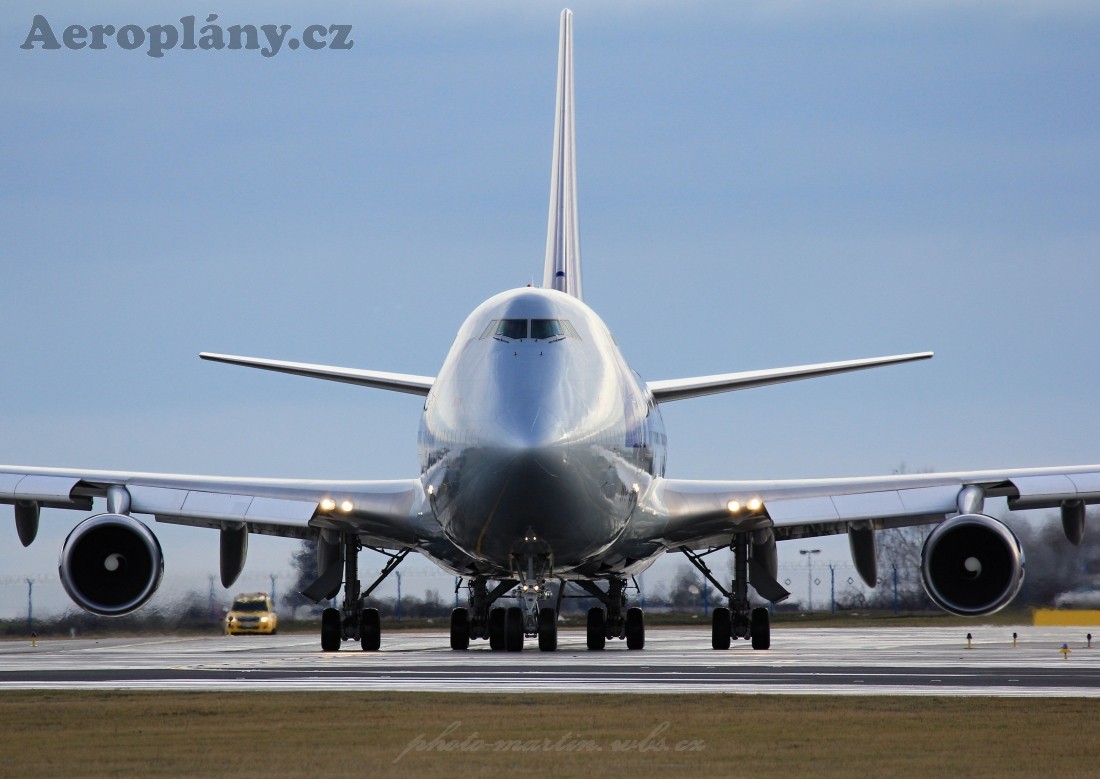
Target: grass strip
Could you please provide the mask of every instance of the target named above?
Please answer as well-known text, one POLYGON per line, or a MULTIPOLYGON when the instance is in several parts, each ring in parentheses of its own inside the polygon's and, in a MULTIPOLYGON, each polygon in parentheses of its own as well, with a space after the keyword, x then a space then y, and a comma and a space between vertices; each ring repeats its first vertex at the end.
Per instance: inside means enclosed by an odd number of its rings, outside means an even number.
POLYGON ((595 771, 617 775, 722 776, 1080 776, 1100 774, 1100 701, 1090 699, 774 696, 733 695, 487 694, 352 692, 153 692, 11 691, 0 694, 0 773, 5 776, 128 777, 191 776, 417 776, 502 775, 519 771, 565 777, 591 777, 595 771))

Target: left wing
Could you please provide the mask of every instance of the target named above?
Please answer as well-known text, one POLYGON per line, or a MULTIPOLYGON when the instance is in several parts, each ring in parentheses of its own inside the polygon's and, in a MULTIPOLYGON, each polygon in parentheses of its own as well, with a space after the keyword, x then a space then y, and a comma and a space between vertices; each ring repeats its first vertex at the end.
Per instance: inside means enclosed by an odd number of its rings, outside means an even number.
POLYGON ((878 529, 940 522, 953 513, 981 513, 985 497, 1006 497, 1011 510, 1100 504, 1100 465, 1065 467, 802 480, 750 481, 697 481, 673 479, 657 480, 646 499, 650 508, 669 517, 659 539, 668 547, 704 548, 728 543, 734 533, 757 529, 772 528, 777 540, 813 537, 849 532, 853 525, 878 529))
POLYGON ((646 382, 647 386, 658 403, 726 392, 868 369, 881 366, 928 359, 934 355, 931 351, 909 354, 797 366, 777 369, 757 370, 698 377, 646 382))
POLYGON ((922 550, 921 577, 929 597, 944 609, 964 616, 988 615, 1010 603, 1020 589, 1024 573, 1024 556, 1018 540, 1005 524, 983 513, 986 497, 1007 497, 1009 510, 1060 507, 1064 532, 1070 543, 1079 543, 1083 534, 1086 504, 1100 503, 1100 465, 1066 467, 791 481, 708 481, 656 480, 639 504, 651 521, 643 524, 644 541, 683 551, 696 565, 700 565, 692 549, 734 547, 736 567, 763 598, 776 603, 790 595, 777 581, 776 541, 847 533, 854 566, 867 586, 874 587, 878 581, 875 530, 921 524, 937 524, 922 550))

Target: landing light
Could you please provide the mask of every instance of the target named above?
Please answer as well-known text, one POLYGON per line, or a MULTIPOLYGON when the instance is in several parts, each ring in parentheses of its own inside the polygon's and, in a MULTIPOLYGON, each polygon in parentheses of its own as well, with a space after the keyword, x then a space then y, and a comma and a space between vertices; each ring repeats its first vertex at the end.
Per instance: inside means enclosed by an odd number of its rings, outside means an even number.
POLYGON ((340 505, 340 510, 344 513, 350 513, 354 508, 354 504, 349 500, 344 500, 340 505))
POLYGON ((324 498, 320 503, 320 507, 322 511, 326 512, 330 512, 336 509, 336 501, 330 498, 324 498))
POLYGON ((758 498, 753 498, 748 501, 746 505, 749 510, 754 512, 760 510, 762 507, 762 501, 758 498))
POLYGON ((727 504, 727 508, 730 513, 739 513, 742 507, 740 502, 736 500, 730 500, 727 504))

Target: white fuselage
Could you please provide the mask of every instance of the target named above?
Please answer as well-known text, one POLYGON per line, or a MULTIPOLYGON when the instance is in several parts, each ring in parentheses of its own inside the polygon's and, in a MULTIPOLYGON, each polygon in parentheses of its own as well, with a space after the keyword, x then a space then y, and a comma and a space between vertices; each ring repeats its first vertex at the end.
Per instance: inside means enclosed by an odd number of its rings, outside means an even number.
MULTIPOLYGON (((607 327, 592 310, 576 298, 554 290, 525 288, 501 293, 479 306, 462 326, 425 402, 419 438, 421 476, 434 514, 448 543, 425 551, 456 573, 501 577, 515 571, 518 560, 535 553, 550 556, 554 576, 606 574, 645 567, 638 558, 618 549, 642 495, 654 477, 664 475, 665 437, 661 414, 643 382, 627 367, 607 327)), ((647 545, 646 559, 661 551, 647 545)))

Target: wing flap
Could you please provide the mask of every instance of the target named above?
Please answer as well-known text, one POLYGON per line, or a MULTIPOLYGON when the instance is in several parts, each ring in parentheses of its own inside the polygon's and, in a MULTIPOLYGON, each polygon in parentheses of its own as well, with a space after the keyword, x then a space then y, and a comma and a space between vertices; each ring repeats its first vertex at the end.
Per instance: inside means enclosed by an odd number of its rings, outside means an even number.
POLYGON ((1077 474, 1044 474, 1032 476, 1017 476, 1010 479, 1017 495, 1009 497, 1010 508, 1049 508, 1057 506, 1064 502, 1078 500, 1088 503, 1100 502, 1100 473, 1081 473, 1077 474))
POLYGON ((72 477, 13 473, 0 473, 0 500, 7 502, 22 501, 34 501, 44 503, 67 503, 73 500, 72 492, 81 479, 72 477))

